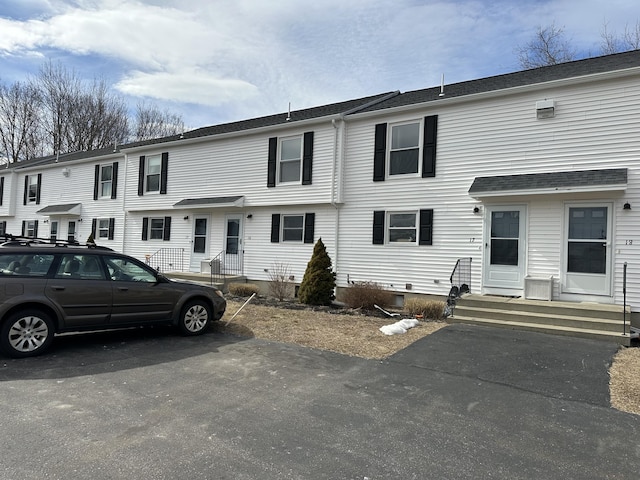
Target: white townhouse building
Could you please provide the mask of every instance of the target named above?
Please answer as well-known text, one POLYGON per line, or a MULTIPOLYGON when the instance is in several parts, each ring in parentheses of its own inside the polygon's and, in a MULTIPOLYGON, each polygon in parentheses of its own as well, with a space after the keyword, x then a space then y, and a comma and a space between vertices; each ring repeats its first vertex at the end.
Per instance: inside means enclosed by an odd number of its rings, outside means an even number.
POLYGON ((402 93, 394 92, 297 111, 198 129, 176 136, 92 152, 83 152, 22 162, 0 171, 0 232, 31 236, 86 239, 92 231, 97 242, 145 260, 163 251, 181 252, 161 268, 198 272, 231 266, 250 281, 265 282, 276 264, 287 265, 294 281, 299 284, 317 239, 322 238, 333 261, 339 289, 357 281, 376 281, 397 293, 399 299, 413 295, 448 295, 455 264, 457 285, 478 294, 610 305, 628 304, 635 318, 640 312, 640 50, 402 93))

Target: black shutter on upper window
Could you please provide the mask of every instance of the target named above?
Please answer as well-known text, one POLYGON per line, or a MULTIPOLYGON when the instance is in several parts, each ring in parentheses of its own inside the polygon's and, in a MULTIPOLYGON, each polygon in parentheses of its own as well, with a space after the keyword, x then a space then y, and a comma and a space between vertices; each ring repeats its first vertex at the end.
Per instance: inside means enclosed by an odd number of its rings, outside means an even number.
POLYGON ((385 228, 385 211, 373 211, 373 244, 384 244, 385 228))
POLYGON ((115 219, 116 218, 110 218, 109 221, 108 240, 112 240, 114 239, 115 219))
POLYGON ((304 243, 314 243, 314 231, 315 217, 315 213, 306 213, 304 223, 304 243))
POLYGON ((41 192, 41 186, 42 174, 38 174, 37 181, 36 200, 36 204, 38 205, 40 204, 41 192))
POLYGON ((168 152, 163 152, 161 159, 161 167, 160 190, 160 194, 167 194, 168 167, 168 162, 169 156, 168 152))
POLYGON ((96 235, 97 219, 95 218, 93 219, 92 220, 91 234, 94 238, 95 241, 96 235))
POLYGON ((142 196, 144 194, 144 190, 145 168, 145 156, 140 156, 139 161, 139 166, 138 189, 138 196, 142 196))
POLYGON ((26 205, 28 200, 29 179, 29 178, 28 174, 26 177, 25 175, 25 181, 23 197, 23 205, 26 205))
POLYGON ((170 240, 171 222, 171 217, 167 216, 169 217, 164 217, 164 226, 163 237, 163 241, 168 241, 170 240))
POLYGON ((114 162, 113 164, 112 171, 112 183, 111 198, 116 200, 117 194, 118 172, 118 162, 114 162))
POLYGON ((280 214, 272 214, 271 229, 271 243, 278 243, 279 241, 280 225, 280 214))
POLYGON ((269 137, 268 152, 268 166, 267 183, 267 187, 276 187, 276 178, 277 156, 277 137, 269 137))
POLYGON ((95 165, 94 178, 94 186, 93 199, 97 201, 99 194, 99 189, 100 169, 100 165, 95 165))
POLYGON ((436 150, 437 128, 437 122, 438 118, 437 114, 432 116, 428 116, 424 118, 424 136, 423 155, 422 176, 423 178, 430 177, 435 177, 436 173, 436 150))
POLYGON ((149 218, 147 217, 143 217, 142 230, 142 234, 141 239, 144 241, 148 240, 148 232, 149 218))
POLYGON ((425 210, 420 210, 419 221, 420 224, 419 229, 419 245, 432 245, 433 227, 433 209, 423 209, 425 210))
POLYGON ((0 205, 1 207, 3 203, 4 185, 4 177, 0 177, 0 205))
POLYGON ((312 169, 313 155, 314 131, 304 133, 303 142, 303 151, 302 174, 302 185, 308 185, 312 184, 312 169))
POLYGON ((385 181, 386 142, 387 136, 387 123, 382 123, 375 126, 374 155, 374 166, 373 181, 385 181))

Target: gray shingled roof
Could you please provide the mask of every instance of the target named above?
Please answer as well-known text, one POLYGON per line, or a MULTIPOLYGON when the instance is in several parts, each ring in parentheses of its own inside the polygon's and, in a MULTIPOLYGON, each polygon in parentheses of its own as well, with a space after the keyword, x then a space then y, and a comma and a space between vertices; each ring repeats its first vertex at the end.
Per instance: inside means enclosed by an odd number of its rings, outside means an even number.
POLYGON ((440 100, 444 98, 460 97, 474 94, 548 82, 558 80, 638 67, 640 67, 640 50, 639 50, 585 59, 495 76, 452 84, 444 85, 444 96, 440 98, 441 86, 402 93, 387 100, 360 110, 358 113, 374 111, 440 100))
POLYGON ((225 204, 234 203, 244 198, 241 196, 226 196, 224 197, 214 197, 204 198, 188 199, 184 199, 178 202, 173 205, 174 207, 197 206, 201 206, 221 204, 225 204))
POLYGON ((51 205, 38 210, 36 213, 47 215, 71 214, 75 213, 79 214, 79 210, 82 204, 78 203, 74 203, 72 204, 51 205))
POLYGON ((623 185, 627 185, 627 168, 622 168, 614 169, 574 171, 499 176, 489 177, 476 177, 471 186, 468 193, 472 196, 479 196, 499 192, 542 189, 546 190, 555 189, 623 185))

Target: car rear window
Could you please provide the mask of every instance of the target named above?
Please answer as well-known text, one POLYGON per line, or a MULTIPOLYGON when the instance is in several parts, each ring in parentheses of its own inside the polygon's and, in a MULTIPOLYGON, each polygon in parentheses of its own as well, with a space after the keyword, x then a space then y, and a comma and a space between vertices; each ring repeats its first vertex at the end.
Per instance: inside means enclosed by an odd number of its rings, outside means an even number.
POLYGON ((23 276, 33 277, 46 276, 54 260, 54 255, 40 254, 32 254, 28 253, 24 254, 8 253, 4 254, 0 253, 0 275, 7 276, 23 276))

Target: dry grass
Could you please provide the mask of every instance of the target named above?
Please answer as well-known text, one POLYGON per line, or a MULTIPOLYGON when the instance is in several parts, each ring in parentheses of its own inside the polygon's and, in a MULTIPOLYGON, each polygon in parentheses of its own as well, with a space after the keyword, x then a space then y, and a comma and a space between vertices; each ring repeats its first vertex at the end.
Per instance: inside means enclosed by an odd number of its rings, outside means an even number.
POLYGON ((235 301, 228 301, 227 312, 217 327, 220 331, 233 334, 302 345, 308 347, 331 351, 347 355, 371 359, 380 359, 385 358, 399 351, 421 338, 445 326, 445 322, 421 322, 419 326, 409 329, 406 334, 388 336, 379 331, 380 327, 397 321, 390 318, 379 318, 365 315, 329 313, 325 311, 297 310, 271 306, 248 304, 226 327, 226 323, 243 304, 235 301))
POLYGON ((640 348, 626 348, 619 351, 614 358, 610 371, 610 391, 611 403, 613 407, 623 411, 640 415, 640 348))
MULTIPOLYGON (((378 331, 380 327, 394 322, 394 319, 355 314, 340 314, 304 309, 290 309, 273 306, 249 304, 227 325, 225 324, 243 303, 229 300, 226 317, 214 327, 223 332, 243 336, 294 344, 370 359, 383 359, 399 351, 425 336, 447 325, 443 322, 427 321, 401 335, 388 336, 378 331)), ((619 351, 614 358, 610 371, 610 391, 611 403, 613 407, 629 413, 640 414, 640 348, 626 348, 619 351)))

